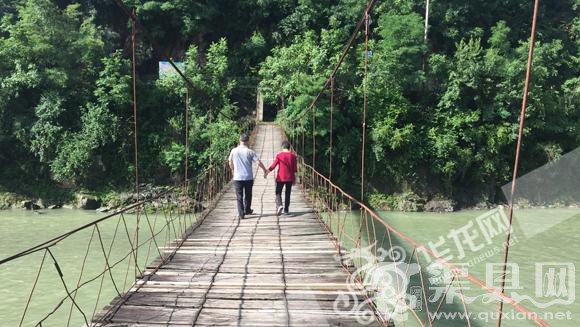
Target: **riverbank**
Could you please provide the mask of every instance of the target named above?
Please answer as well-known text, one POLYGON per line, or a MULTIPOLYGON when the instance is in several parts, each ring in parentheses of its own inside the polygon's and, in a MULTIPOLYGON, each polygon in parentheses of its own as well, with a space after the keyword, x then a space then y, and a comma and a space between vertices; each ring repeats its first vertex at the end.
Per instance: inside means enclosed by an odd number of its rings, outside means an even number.
MULTIPOLYGON (((0 210, 13 209, 33 210, 54 209, 64 208, 69 209, 95 210, 99 212, 110 212, 137 202, 137 199, 151 199, 168 190, 170 186, 154 186, 150 184, 142 184, 139 197, 136 192, 119 190, 110 190, 98 192, 94 191, 90 192, 85 190, 67 190, 59 189, 54 191, 52 196, 40 197, 29 196, 12 192, 0 192, 0 210)), ((390 195, 379 193, 373 193, 368 196, 368 201, 371 207, 378 211, 403 212, 424 212, 445 213, 474 210, 488 210, 506 203, 494 203, 487 201, 481 201, 472 206, 462 206, 454 200, 440 196, 429 198, 421 197, 413 193, 399 193, 390 195)), ((580 203, 568 202, 546 203, 533 203, 523 200, 519 200, 514 205, 514 209, 575 208, 580 207, 580 203)), ((153 206, 158 207, 162 205, 162 200, 158 200, 153 206)))
MULTIPOLYGON (((410 212, 424 212, 447 213, 458 211, 471 210, 486 210, 494 208, 500 205, 507 205, 507 202, 493 202, 488 200, 472 201, 473 204, 467 205, 456 200, 439 195, 428 197, 418 195, 412 192, 387 194, 381 193, 371 193, 368 197, 369 204, 377 211, 410 212)), ((546 203, 536 202, 532 202, 526 199, 518 198, 514 204, 514 209, 533 209, 556 208, 576 208, 580 207, 580 203, 570 200, 546 203)))
POLYGON ((154 186, 150 184, 142 184, 140 193, 128 191, 121 191, 109 190, 100 192, 81 190, 56 190, 52 196, 46 196, 42 197, 25 195, 12 192, 0 192, 0 210, 11 209, 36 210, 65 208, 72 209, 95 210, 101 212, 107 212, 136 203, 138 199, 151 199, 169 190, 170 186, 154 186))

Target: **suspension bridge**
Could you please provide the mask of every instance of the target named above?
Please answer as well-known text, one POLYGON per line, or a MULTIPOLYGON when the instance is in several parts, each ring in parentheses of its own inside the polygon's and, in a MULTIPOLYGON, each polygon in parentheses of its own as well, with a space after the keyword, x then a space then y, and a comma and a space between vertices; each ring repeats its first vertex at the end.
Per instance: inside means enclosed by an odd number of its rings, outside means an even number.
MULTIPOLYGON (((256 213, 242 220, 238 219, 233 186, 228 186, 202 224, 188 232, 185 237, 162 249, 162 254, 174 253, 170 261, 164 262, 160 257, 143 271, 142 276, 129 291, 116 299, 92 320, 98 325, 130 324, 224 326, 236 325, 253 326, 321 326, 330 325, 357 326, 356 313, 343 308, 334 309, 334 300, 342 293, 364 300, 364 288, 349 289, 348 275, 333 243, 331 234, 319 223, 313 209, 304 196, 299 193, 294 195, 291 216, 277 216, 275 212, 273 178, 263 179, 256 168, 253 209, 256 213)), ((274 125, 257 125, 254 148, 264 162, 271 163, 282 140, 282 130, 274 125)), ((370 305, 366 304, 362 309, 370 309, 370 305)))
MULTIPOLYGON (((360 34, 364 33, 365 57, 361 152, 361 195, 365 194, 366 81, 368 54, 369 15, 376 1, 370 1, 326 82, 309 107, 296 117, 287 117, 282 112, 281 125, 261 123, 250 127, 252 146, 266 164, 271 162, 281 141, 289 138, 299 156, 298 191, 293 192, 290 216, 276 216, 274 208, 274 181, 256 174, 253 207, 255 213, 242 220, 237 219, 230 171, 226 163, 217 163, 191 180, 186 175, 183 184, 156 195, 143 196, 135 203, 0 261, 0 267, 5 268, 17 260, 26 260, 35 270, 26 297, 15 299, 18 326, 66 326, 82 324, 86 326, 187 326, 432 326, 437 323, 449 326, 476 326, 468 314, 475 310, 467 295, 482 294, 492 299, 488 304, 497 308, 496 326, 502 325, 502 312, 517 312, 523 314, 526 325, 549 326, 546 321, 504 293, 505 267, 508 261, 512 206, 510 201, 501 288, 489 285, 391 226, 360 199, 353 197, 334 183, 332 177, 334 80, 343 61, 360 34), (328 93, 330 98, 329 175, 316 170, 316 102, 328 93), (45 312, 37 309, 35 302, 44 275, 49 275, 62 285, 62 291, 50 295, 42 294, 42 301, 49 301, 53 308, 45 312), (448 277, 440 287, 433 288, 425 269, 427 264, 437 264, 448 277), (62 245, 73 241, 78 248, 79 238, 85 251, 83 257, 69 263, 62 245), (456 321, 437 321, 439 312, 462 312, 465 318, 456 321), (311 112, 313 132, 308 135, 302 124, 311 112), (308 160, 301 156, 309 137, 312 157, 308 160), (418 267, 411 278, 405 275, 411 266, 418 267), (410 285, 414 287, 413 302, 407 297, 410 285), (388 250, 394 248, 404 251, 397 256, 388 250), (106 224, 112 226, 112 233, 106 233, 106 224)), ((514 195, 527 98, 538 4, 536 0, 535 4, 512 190, 514 195)), ((150 41, 159 54, 163 53, 137 18, 120 0, 114 0, 132 21, 133 76, 135 76, 135 35, 139 29, 150 41)), ((135 84, 133 90, 135 141, 135 167, 139 167, 137 129, 137 95, 135 84)), ((188 111, 186 98, 185 119, 185 149, 188 149, 188 111)), ((166 57, 188 86, 192 84, 185 74, 166 57)), ((136 190, 139 195, 139 171, 135 170, 136 190)))

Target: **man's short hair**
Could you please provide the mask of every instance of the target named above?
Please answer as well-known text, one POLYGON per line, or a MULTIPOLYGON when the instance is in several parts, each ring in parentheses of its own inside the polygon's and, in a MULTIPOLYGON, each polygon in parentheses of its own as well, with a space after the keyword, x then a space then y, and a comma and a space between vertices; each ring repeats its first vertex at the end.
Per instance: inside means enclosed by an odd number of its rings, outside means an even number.
POLYGON ((242 135, 241 133, 239 140, 242 142, 248 142, 249 140, 249 136, 247 134, 243 133, 242 135))
POLYGON ((281 145, 283 149, 290 149, 291 146, 289 142, 285 140, 286 141, 283 141, 281 145))

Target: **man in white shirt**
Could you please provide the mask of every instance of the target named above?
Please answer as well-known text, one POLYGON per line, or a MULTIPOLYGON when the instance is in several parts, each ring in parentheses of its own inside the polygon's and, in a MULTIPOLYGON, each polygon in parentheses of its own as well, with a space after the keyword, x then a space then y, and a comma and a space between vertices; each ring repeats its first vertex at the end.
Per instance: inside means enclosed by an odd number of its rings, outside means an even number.
POLYGON ((238 218, 244 219, 245 215, 249 215, 254 212, 251 208, 252 194, 252 190, 254 178, 252 168, 252 164, 255 160, 266 175, 266 169, 256 153, 248 147, 249 137, 245 134, 240 135, 240 142, 239 146, 231 150, 228 160, 229 161, 229 165, 233 172, 233 179, 236 192, 238 213, 238 218))

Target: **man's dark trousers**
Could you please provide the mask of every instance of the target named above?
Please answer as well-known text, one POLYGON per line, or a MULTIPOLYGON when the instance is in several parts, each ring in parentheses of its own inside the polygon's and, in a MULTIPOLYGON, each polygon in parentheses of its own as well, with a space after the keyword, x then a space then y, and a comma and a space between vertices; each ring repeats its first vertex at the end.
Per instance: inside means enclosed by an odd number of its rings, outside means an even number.
POLYGON ((237 179, 234 183, 236 193, 238 213, 241 218, 246 214, 249 214, 251 209, 252 196, 253 180, 237 181, 237 179))

